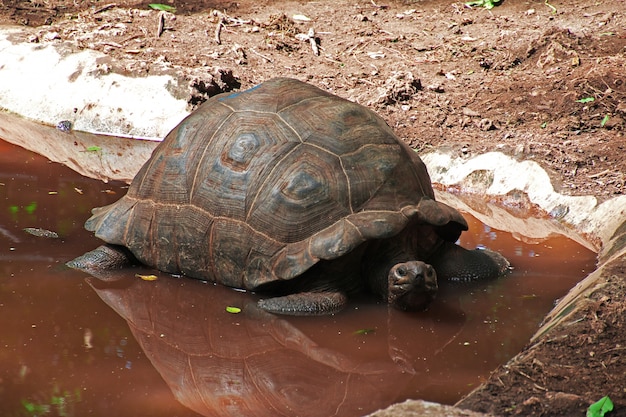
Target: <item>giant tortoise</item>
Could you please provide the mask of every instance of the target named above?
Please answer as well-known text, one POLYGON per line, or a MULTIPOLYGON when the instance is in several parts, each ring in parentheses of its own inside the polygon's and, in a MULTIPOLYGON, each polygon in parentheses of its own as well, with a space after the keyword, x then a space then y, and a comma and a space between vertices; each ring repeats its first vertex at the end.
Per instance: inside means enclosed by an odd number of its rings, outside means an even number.
POLYGON ((368 290, 395 307, 409 311, 427 308, 438 288, 437 281, 465 281, 494 278, 505 273, 509 265, 504 256, 488 250, 467 250, 454 243, 468 224, 457 210, 435 200, 427 169, 416 153, 395 136, 390 128, 374 111, 294 79, 276 78, 242 92, 223 93, 208 100, 170 132, 135 177, 125 197, 108 206, 95 209, 84 226, 107 244, 68 263, 72 267, 84 269, 114 268, 132 256, 144 264, 166 272, 184 275, 273 296, 259 301, 259 306, 269 312, 298 315, 326 314, 340 310, 352 294, 368 290))

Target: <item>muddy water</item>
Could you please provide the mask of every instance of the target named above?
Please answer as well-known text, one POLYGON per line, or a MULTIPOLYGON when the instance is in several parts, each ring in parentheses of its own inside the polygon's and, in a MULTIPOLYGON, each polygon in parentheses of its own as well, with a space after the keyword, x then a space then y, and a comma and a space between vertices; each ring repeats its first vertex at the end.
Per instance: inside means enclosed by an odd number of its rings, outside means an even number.
POLYGON ((253 308, 256 296, 188 279, 175 278, 157 273, 157 281, 145 281, 134 276, 155 271, 135 269, 98 279, 63 267, 63 263, 100 243, 81 227, 91 208, 113 202, 125 192, 124 184, 105 184, 84 178, 63 167, 0 141, 0 415, 38 415, 48 408, 52 415, 181 416, 208 415, 277 416, 354 416, 363 414, 410 397, 452 403, 481 382, 493 368, 509 359, 526 343, 553 302, 594 267, 595 254, 559 237, 530 245, 472 220, 472 233, 461 240, 465 247, 484 245, 504 253, 516 267, 512 275, 492 283, 445 290, 427 313, 406 315, 369 302, 354 304, 337 316, 329 317, 284 319, 260 313, 253 308), (58 232, 59 239, 32 236, 22 231, 29 226, 58 232), (227 313, 228 306, 241 308, 241 314, 227 313))

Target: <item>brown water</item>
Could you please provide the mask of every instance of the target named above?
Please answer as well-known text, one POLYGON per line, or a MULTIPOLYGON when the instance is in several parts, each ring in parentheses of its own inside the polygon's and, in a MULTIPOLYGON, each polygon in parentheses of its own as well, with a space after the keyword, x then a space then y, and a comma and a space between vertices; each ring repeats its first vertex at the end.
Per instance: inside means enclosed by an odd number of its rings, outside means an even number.
POLYGON ((386 306, 369 303, 354 304, 337 316, 287 319, 261 314, 252 307, 256 296, 189 279, 175 278, 159 273, 157 281, 144 281, 134 276, 155 271, 130 270, 101 280, 64 268, 64 262, 100 244, 82 226, 91 208, 113 202, 126 192, 123 184, 106 184, 81 177, 66 168, 0 141, 0 416, 34 416, 49 408, 51 415, 86 416, 188 416, 203 415, 272 416, 357 416, 411 397, 451 404, 480 383, 494 367, 508 360, 524 346, 556 299, 594 268, 595 254, 560 237, 528 245, 471 219, 472 234, 464 237, 461 244, 470 248, 480 244, 502 252, 516 267, 511 275, 493 283, 468 286, 444 292, 426 314, 407 314, 388 310, 386 306), (59 240, 29 235, 22 230, 29 226, 58 232, 59 240), (227 305, 243 308, 239 315, 226 312, 227 305))

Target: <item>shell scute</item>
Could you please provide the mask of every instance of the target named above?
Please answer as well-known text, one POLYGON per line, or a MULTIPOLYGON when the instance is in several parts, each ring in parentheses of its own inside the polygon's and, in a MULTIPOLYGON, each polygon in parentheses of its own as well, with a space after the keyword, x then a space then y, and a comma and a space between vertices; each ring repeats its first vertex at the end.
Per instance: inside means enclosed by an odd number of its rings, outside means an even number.
POLYGON ((256 230, 274 236, 277 240, 287 243, 293 243, 307 238, 316 232, 332 224, 350 213, 350 205, 348 197, 348 181, 342 170, 339 158, 304 144, 297 147, 280 161, 259 187, 247 217, 247 222, 256 230))
POLYGON ((313 235, 310 239, 310 251, 313 256, 317 258, 329 260, 336 259, 347 254, 355 248, 361 243, 365 241, 360 231, 351 223, 344 218, 327 228, 313 235))
POLYGON ((374 112, 364 111, 362 106, 334 96, 319 96, 296 103, 278 114, 298 133, 302 141, 325 150, 339 156, 352 152, 363 146, 364 138, 374 143, 385 143, 392 144, 395 139, 387 125, 374 112))
POLYGON ((213 133, 211 142, 202 145, 202 156, 193 170, 193 177, 190 181, 191 187, 188 192, 191 203, 207 210, 216 216, 224 216, 243 221, 252 202, 250 197, 266 179, 278 161, 290 152, 300 141, 294 137, 293 132, 274 114, 242 111, 230 115, 227 123, 221 126, 220 130, 213 133))
POLYGON ((381 239, 393 236, 400 232, 409 222, 411 218, 406 216, 401 212, 389 211, 385 212, 369 211, 364 211, 348 217, 347 219, 360 233, 363 240, 377 239, 381 239))
POLYGON ((272 272, 276 278, 282 280, 294 278, 302 274, 319 261, 319 258, 313 256, 310 251, 309 244, 309 239, 287 245, 274 255, 270 263, 272 266, 272 272))
POLYGON ((245 223, 219 217, 215 222, 211 231, 208 248, 209 252, 208 256, 212 261, 212 275, 220 278, 219 283, 238 288, 253 289, 257 286, 276 279, 268 264, 267 260, 272 258, 277 252, 283 248, 284 244, 257 232, 245 223), (255 274, 250 274, 251 269, 258 268, 263 265, 255 274))
POLYGON ((197 171, 204 149, 210 145, 214 133, 228 120, 231 110, 223 106, 207 106, 187 117, 167 135, 167 140, 165 140, 154 150, 151 158, 139 171, 135 177, 127 195, 139 199, 182 204, 189 202, 189 192, 193 179, 193 174, 197 171))
POLYGON ((333 97, 333 95, 308 84, 303 83, 292 79, 277 78, 255 86, 242 92, 226 93, 216 96, 214 100, 228 107, 234 111, 243 110, 273 113, 279 113, 284 109, 298 103, 311 98, 324 96, 333 97))

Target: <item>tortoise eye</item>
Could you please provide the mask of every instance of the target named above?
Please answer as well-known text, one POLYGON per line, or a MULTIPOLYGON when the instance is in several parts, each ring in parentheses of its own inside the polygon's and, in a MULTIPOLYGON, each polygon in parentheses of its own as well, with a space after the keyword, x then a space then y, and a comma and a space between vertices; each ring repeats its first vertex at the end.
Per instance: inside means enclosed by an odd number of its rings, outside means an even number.
POLYGON ((407 275, 407 269, 403 266, 399 267, 398 267, 396 271, 397 275, 403 277, 407 275))

